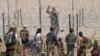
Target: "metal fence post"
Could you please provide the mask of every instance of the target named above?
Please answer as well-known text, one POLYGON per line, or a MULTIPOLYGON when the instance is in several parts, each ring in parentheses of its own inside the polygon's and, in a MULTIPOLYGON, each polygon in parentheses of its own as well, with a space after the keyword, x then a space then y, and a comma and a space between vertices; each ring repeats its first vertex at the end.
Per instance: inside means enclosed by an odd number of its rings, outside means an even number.
POLYGON ((21 19, 20 23, 21 21, 21 26, 23 26, 23 22, 22 13, 21 7, 20 9, 20 21, 21 19))
POLYGON ((76 23, 77 27, 76 25, 77 36, 78 38, 78 24, 79 26, 78 21, 78 14, 76 14, 76 23))
POLYGON ((84 9, 82 7, 82 26, 84 26, 84 9))
POLYGON ((3 25, 3 36, 5 36, 5 22, 4 13, 2 13, 3 25))
POLYGON ((42 28, 42 24, 41 15, 41 0, 39 0, 39 14, 40 24, 40 28, 42 28))
POLYGON ((71 27, 71 14, 69 14, 69 30, 71 27))

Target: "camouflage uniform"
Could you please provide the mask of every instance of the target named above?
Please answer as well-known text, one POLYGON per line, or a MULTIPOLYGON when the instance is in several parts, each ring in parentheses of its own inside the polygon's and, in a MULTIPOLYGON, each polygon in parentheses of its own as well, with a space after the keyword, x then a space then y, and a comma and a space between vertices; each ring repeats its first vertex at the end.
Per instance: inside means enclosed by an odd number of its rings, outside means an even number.
POLYGON ((36 50, 35 51, 35 56, 41 56, 42 54, 42 44, 36 43, 35 46, 36 50))
MULTIPOLYGON (((57 12, 55 10, 49 11, 49 8, 47 8, 47 13, 50 14, 51 22, 51 27, 52 25, 55 29, 55 33, 58 34, 59 32, 59 24, 57 12)), ((55 8, 54 7, 54 9, 55 9, 55 8)))
POLYGON ((50 56, 50 52, 52 56, 54 56, 55 50, 55 45, 53 44, 48 43, 47 46, 47 56, 50 56))

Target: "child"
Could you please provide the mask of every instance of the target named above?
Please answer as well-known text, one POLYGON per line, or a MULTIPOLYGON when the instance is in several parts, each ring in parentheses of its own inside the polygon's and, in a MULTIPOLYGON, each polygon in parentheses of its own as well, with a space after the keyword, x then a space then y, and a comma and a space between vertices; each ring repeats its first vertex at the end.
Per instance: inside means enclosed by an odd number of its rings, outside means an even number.
POLYGON ((35 50, 35 46, 34 39, 32 37, 29 41, 29 47, 31 55, 34 56, 35 50))
POLYGON ((93 49, 91 51, 91 56, 99 56, 98 47, 98 41, 96 40, 94 40, 93 49))
POLYGON ((62 39, 63 38, 59 38, 58 41, 58 46, 57 44, 58 52, 59 56, 64 56, 63 46, 62 39))

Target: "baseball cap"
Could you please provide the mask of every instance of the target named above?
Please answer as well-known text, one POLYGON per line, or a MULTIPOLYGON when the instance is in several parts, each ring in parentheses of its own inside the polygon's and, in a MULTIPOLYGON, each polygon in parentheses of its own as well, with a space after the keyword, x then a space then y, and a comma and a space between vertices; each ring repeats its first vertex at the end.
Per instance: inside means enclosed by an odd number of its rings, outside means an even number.
POLYGON ((27 25, 23 25, 23 27, 27 27, 27 25))

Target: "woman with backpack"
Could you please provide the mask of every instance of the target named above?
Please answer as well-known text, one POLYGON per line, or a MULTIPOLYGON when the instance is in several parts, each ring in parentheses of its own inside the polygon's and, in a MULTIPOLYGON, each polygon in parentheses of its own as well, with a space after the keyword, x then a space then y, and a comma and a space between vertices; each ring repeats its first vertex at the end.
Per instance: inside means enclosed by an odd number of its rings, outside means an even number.
POLYGON ((44 41, 42 33, 42 29, 40 28, 38 28, 36 33, 34 37, 34 39, 36 51, 35 55, 36 54, 35 56, 41 56, 42 54, 42 46, 44 43, 44 41))
POLYGON ((7 33, 6 34, 4 40, 5 40, 6 50, 6 56, 14 56, 15 47, 16 43, 16 30, 18 30, 14 27, 11 27, 7 33))

